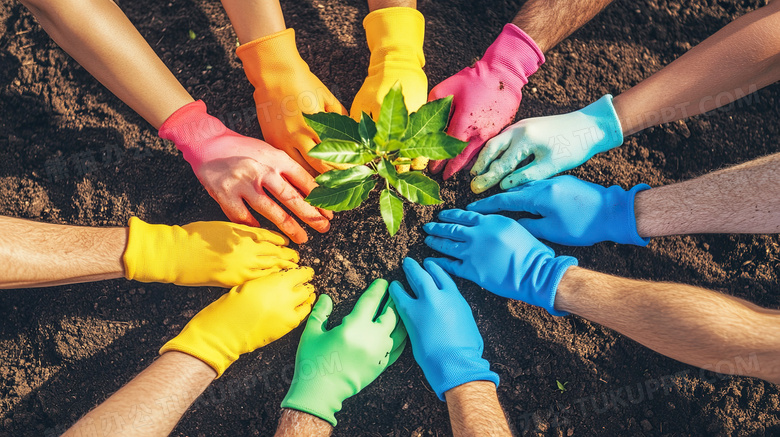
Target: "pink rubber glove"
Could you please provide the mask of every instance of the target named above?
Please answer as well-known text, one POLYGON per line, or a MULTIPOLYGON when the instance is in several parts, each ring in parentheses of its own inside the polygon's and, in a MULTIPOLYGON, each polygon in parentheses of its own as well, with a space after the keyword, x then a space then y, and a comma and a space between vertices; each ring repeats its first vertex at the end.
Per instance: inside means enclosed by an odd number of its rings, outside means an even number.
POLYGON ((216 118, 207 114, 205 102, 197 101, 183 106, 168 118, 160 128, 159 134, 161 138, 173 141, 211 196, 217 201, 228 218, 233 222, 258 227, 259 224, 246 207, 244 200, 254 209, 275 224, 296 243, 306 242, 308 238, 303 228, 266 194, 266 190, 301 219, 320 233, 329 230, 332 213, 319 210, 304 201, 304 197, 317 185, 312 176, 284 152, 263 141, 243 136, 232 131, 216 118))
POLYGON ((450 160, 432 161, 429 166, 432 173, 440 173, 444 167, 444 180, 448 178, 465 167, 470 167, 485 143, 513 121, 522 99, 521 89, 528 81, 527 77, 535 72, 544 62, 544 56, 534 41, 524 32, 512 23, 504 26, 503 31, 487 50, 484 56, 471 67, 467 67, 433 88, 429 96, 429 101, 454 95, 453 113, 448 132, 452 136, 469 143, 460 155, 450 160))

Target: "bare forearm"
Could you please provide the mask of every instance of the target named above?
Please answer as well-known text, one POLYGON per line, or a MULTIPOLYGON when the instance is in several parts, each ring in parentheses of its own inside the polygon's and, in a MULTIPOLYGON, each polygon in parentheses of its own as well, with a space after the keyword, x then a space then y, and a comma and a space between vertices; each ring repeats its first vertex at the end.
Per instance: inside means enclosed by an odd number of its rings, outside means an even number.
POLYGON ((0 258, 4 267, 0 270, 0 288, 16 288, 49 286, 120 278, 124 276, 124 268, 122 257, 127 244, 127 228, 93 228, 51 224, 0 216, 0 258))
POLYGON ((511 436, 507 420, 497 398, 496 387, 491 381, 473 381, 456 387, 445 392, 445 396, 447 403, 454 437, 488 436, 511 436))
POLYGON ((651 126, 682 119, 709 111, 722 106, 775 82, 780 78, 780 35, 777 31, 780 26, 780 2, 775 1, 734 21, 649 78, 615 98, 613 103, 620 119, 624 135, 629 135, 651 126))
POLYGON ((392 7, 410 7, 416 9, 417 5, 417 0, 368 0, 368 4, 370 12, 380 9, 392 7))
POLYGON ((686 363, 714 371, 758 377, 774 383, 780 383, 780 351, 777 347, 780 342, 780 311, 763 309, 740 299, 697 287, 680 284, 648 282, 615 277, 571 266, 566 272, 559 286, 554 308, 575 314, 615 330, 662 354, 686 363))
POLYGON ((275 0, 222 0, 223 6, 227 13, 235 31, 240 43, 244 44, 263 37, 285 30, 286 28, 285 22, 279 1, 275 0))
POLYGON ((110 0, 22 0, 53 40, 112 92, 157 128, 174 112, 182 106, 193 101, 191 97, 155 53, 115 3, 110 0))
POLYGON ((614 0, 527 0, 512 22, 529 35, 544 53, 554 47, 560 42, 589 21, 614 0))
POLYGON ((333 428, 330 423, 317 417, 307 413, 292 409, 283 409, 275 437, 328 437, 332 434, 333 428))
POLYGON ((780 186, 776 183, 780 178, 780 153, 702 176, 693 180, 643 191, 637 194, 635 202, 635 212, 639 234, 644 237, 705 233, 754 233, 759 234, 780 233, 780 186))
POLYGON ((189 355, 177 352, 166 352, 130 382, 100 405, 91 411, 66 432, 63 436, 90 436, 101 435, 142 437, 147 436, 168 436, 187 409, 216 377, 216 372, 208 365, 189 355))

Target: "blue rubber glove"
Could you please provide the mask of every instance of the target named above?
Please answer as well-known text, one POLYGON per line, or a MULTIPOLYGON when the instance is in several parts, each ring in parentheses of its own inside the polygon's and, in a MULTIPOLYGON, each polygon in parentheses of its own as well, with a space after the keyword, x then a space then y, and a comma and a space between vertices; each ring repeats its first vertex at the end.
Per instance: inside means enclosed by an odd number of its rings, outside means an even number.
POLYGON ((536 180, 546 179, 559 173, 579 166, 596 154, 609 150, 623 143, 622 127, 612 103, 612 96, 608 94, 584 108, 570 113, 552 116, 524 119, 510 126, 488 142, 476 161, 471 171, 473 175, 479 175, 472 180, 471 187, 473 192, 480 193, 500 183, 501 188, 505 190, 536 180), (520 163, 533 155, 534 160, 522 168, 515 170, 520 163))
POLYGON ((573 246, 587 246, 603 241, 644 246, 649 242, 649 238, 643 238, 638 234, 634 207, 635 193, 652 188, 646 184, 640 184, 627 191, 618 186, 605 187, 578 179, 572 176, 560 176, 549 180, 535 181, 499 194, 477 201, 467 206, 467 210, 485 214, 504 211, 525 212, 543 217, 538 219, 526 218, 517 221, 535 237, 555 243, 573 246))
POLYGON ((545 309, 553 315, 560 316, 569 314, 553 309, 558 285, 567 268, 577 264, 577 259, 569 256, 556 256, 553 250, 540 242, 514 220, 500 215, 483 215, 473 212, 453 209, 441 211, 438 219, 446 223, 427 223, 423 228, 429 235, 424 241, 429 247, 455 259, 431 258, 446 271, 474 282, 496 295, 519 300, 545 309))
POLYGON ((482 358, 483 342, 470 308, 453 281, 439 266, 429 260, 424 261, 425 271, 417 262, 410 258, 404 258, 403 266, 407 279, 416 298, 411 296, 397 280, 391 284, 389 291, 408 333, 415 359, 422 369, 429 383, 440 399, 445 400, 445 392, 460 385, 473 381, 490 381, 498 386, 499 378, 497 374, 491 371, 489 362, 482 358))

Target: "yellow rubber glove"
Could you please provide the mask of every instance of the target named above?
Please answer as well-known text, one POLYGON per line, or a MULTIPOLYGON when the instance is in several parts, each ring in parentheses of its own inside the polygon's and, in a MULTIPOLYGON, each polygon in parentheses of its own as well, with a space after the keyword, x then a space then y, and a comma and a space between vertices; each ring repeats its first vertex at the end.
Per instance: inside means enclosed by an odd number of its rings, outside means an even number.
POLYGON ((297 252, 285 246, 288 240, 280 234, 266 230, 227 222, 197 222, 182 226, 150 225, 135 216, 129 220, 128 244, 123 256, 126 279, 144 282, 160 282, 188 286, 205 286, 232 287, 281 269, 295 268, 299 259, 297 252))
POLYGON ((334 112, 346 115, 346 110, 329 90, 310 70, 308 65, 300 56, 295 43, 295 34, 293 28, 279 32, 239 46, 236 53, 242 61, 246 75, 255 88, 254 97, 257 109, 259 123, 265 140, 272 145, 284 151, 297 162, 313 175, 332 170, 334 166, 308 156, 308 151, 320 142, 318 136, 305 122, 302 113, 334 112))
POLYGON ((177 351, 188 354, 199 359, 213 368, 219 377, 242 354, 251 352, 280 338, 299 325, 302 320, 307 316, 316 297, 313 286, 307 282, 313 278, 314 272, 311 268, 304 267, 275 273, 256 279, 234 288, 198 313, 183 329, 180 334, 165 344, 160 350, 160 354, 170 351, 177 351))
POLYGON ((362 112, 369 114, 375 121, 378 117, 382 101, 389 90, 397 81, 401 82, 404 98, 409 112, 414 112, 427 102, 428 92, 427 78, 422 68, 425 63, 423 51, 425 20, 422 14, 414 8, 402 7, 392 7, 377 10, 367 15, 363 22, 371 55, 368 71, 368 75, 353 102, 350 113, 351 118, 359 121, 362 112))

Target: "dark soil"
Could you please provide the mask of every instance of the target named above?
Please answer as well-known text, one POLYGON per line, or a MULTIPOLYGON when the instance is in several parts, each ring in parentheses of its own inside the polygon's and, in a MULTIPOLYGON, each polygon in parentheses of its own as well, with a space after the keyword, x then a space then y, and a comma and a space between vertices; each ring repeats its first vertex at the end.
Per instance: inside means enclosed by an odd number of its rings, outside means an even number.
MULTIPOLYGON (((225 218, 172 145, 157 138, 154 130, 60 50, 16 1, 2 0, 0 11, 0 214, 49 222, 92 226, 123 225, 133 214, 152 222, 174 224, 225 218)), ((554 318, 537 308, 493 296, 469 282, 458 281, 485 338, 485 355, 501 378, 500 399, 516 432, 546 435, 780 435, 779 387, 751 378, 718 376, 665 358, 612 331, 577 317, 554 318), (567 383, 565 393, 556 390, 556 380, 567 383)), ((155 359, 158 348, 200 310, 226 290, 116 281, 33 290, 11 290, 0 293, 0 436, 54 435, 66 428, 155 359)), ((729 22, 766 2, 710 0, 619 1, 548 54, 547 62, 526 86, 519 117, 547 115, 578 109, 608 92, 617 95, 656 71, 729 22)), ((653 129, 628 139, 624 146, 591 160, 572 174, 602 184, 668 184, 778 151, 779 88, 776 84, 722 111, 653 129)), ((627 277, 682 282, 726 292, 771 308, 780 308, 778 236, 717 235, 657 238, 646 248, 600 244, 590 248, 555 248, 579 258, 581 266, 627 277)), ((120 5, 188 90, 242 134, 259 136, 250 86, 234 53, 236 38, 218 1, 172 0, 168 2, 120 1, 120 5)), ((387 238, 374 194, 358 211, 338 214, 328 235, 317 235, 301 249, 302 262, 317 269, 316 288, 334 297, 337 317, 349 311, 359 292, 374 278, 401 279, 400 260, 407 255, 420 259, 434 254, 423 245, 421 228, 440 208, 410 207, 397 238, 387 238)), ((299 330, 235 363, 185 416, 173 435, 271 435, 279 418, 279 405, 291 377, 299 330)), ((364 0, 314 0, 310 2, 283 2, 288 26, 296 28, 301 55, 347 107, 362 82, 369 57, 361 21, 367 10, 364 0)), ((408 350, 392 368, 344 406, 335 435, 409 436, 450 434, 446 405, 433 395, 408 350)), ((477 58, 519 8, 522 1, 418 1, 427 20, 426 69, 432 86, 477 58)), ((446 207, 463 207, 474 199, 465 172, 442 185, 446 207)))

